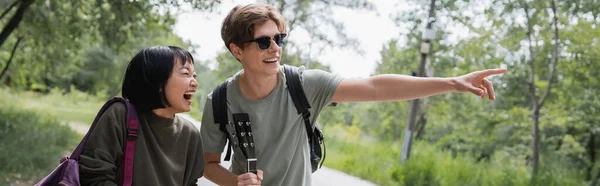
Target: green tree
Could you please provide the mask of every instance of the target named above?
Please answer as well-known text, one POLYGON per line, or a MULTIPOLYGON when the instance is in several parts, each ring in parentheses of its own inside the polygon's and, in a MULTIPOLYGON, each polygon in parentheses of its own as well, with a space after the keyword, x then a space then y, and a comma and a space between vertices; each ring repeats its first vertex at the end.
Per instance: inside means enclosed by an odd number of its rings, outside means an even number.
MULTIPOLYGON (((94 45, 89 43, 95 43, 110 48, 114 54, 122 54, 129 55, 130 46, 126 44, 135 38, 142 38, 146 36, 141 34, 151 30, 162 32, 171 32, 171 26, 175 23, 174 16, 181 6, 186 4, 199 9, 209 9, 220 1, 216 0, 196 0, 182 1, 170 0, 148 1, 93 1, 89 0, 83 1, 64 0, 50 1, 16 0, 11 4, 3 3, 1 9, 3 13, 0 22, 2 29, 0 44, 16 40, 9 37, 15 30, 18 38, 23 38, 19 50, 11 64, 12 73, 15 85, 22 88, 33 89, 37 87, 51 87, 55 86, 68 87, 68 83, 82 65, 85 52, 94 45)), ((0 59, 7 59, 11 56, 2 55, 0 59)), ((3 64, 7 70, 9 64, 3 64)))

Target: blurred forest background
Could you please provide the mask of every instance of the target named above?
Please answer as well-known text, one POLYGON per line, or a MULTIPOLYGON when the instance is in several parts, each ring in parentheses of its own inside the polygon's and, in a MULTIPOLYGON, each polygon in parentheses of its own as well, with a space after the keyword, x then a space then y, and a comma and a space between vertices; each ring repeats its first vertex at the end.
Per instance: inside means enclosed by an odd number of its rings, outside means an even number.
MULTIPOLYGON (((493 0, 484 1, 446 0, 435 3, 433 28, 436 32, 431 53, 427 56, 426 75, 440 77, 458 76, 476 70, 487 68, 506 67, 509 71, 503 75, 492 78, 498 96, 496 101, 490 102, 469 94, 445 94, 422 99, 416 121, 411 157, 403 164, 400 160, 400 151, 411 105, 410 101, 359 103, 345 103, 323 111, 319 120, 326 137, 328 155, 324 165, 382 185, 600 185, 600 28, 600 2, 596 0, 493 0), (467 35, 456 42, 448 42, 458 34, 467 35), (464 33, 449 28, 460 28, 464 33)), ((162 0, 140 1, 76 0, 2 0, 0 4, 0 179, 0 185, 26 184, 30 185, 55 167, 59 158, 74 148, 83 136, 70 129, 74 126, 88 126, 101 106, 110 96, 120 96, 121 82, 126 65, 139 49, 154 45, 179 45, 193 52, 197 47, 174 33, 173 27, 182 7, 191 7, 196 10, 211 11, 220 4, 220 0, 162 0)), ((329 1, 325 0, 262 0, 282 10, 292 36, 295 28, 303 28, 309 31, 313 42, 332 47, 343 47, 361 53, 361 44, 348 35, 342 24, 328 16, 334 6, 353 10, 378 11, 368 0, 329 1), (332 28, 338 34, 335 39, 328 37, 322 27, 332 28)), ((380 47, 381 58, 374 74, 394 73, 411 74, 418 70, 422 35, 430 10, 430 1, 408 0, 409 10, 393 16, 397 25, 408 30, 380 47)), ((200 85, 191 115, 199 120, 206 95, 219 83, 242 68, 227 50, 222 50, 213 69, 209 61, 196 61, 195 65, 200 85)), ((304 49, 290 42, 283 48, 282 63, 319 69, 329 70, 329 66, 305 55, 304 49)))

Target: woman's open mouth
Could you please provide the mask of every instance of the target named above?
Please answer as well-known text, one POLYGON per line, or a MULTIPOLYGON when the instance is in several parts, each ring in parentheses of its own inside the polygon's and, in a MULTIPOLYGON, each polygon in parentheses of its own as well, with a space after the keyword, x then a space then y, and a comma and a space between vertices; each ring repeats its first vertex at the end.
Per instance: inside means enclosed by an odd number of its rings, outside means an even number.
POLYGON ((193 92, 187 92, 183 95, 184 99, 185 99, 189 101, 191 101, 193 94, 193 92))

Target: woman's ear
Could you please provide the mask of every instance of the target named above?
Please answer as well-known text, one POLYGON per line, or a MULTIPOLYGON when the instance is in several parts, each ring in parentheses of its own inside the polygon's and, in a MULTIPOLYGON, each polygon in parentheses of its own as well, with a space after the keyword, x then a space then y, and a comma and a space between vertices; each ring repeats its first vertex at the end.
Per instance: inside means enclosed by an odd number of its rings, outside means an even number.
POLYGON ((235 44, 234 43, 230 43, 230 46, 231 52, 234 56, 237 59, 241 61, 243 57, 242 54, 243 54, 243 50, 235 44))

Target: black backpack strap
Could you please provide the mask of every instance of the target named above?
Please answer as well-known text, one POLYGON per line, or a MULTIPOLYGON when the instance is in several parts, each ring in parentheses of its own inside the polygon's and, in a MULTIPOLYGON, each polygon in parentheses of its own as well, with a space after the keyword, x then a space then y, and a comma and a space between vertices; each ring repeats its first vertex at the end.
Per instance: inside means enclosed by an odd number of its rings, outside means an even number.
MULTIPOLYGON (((296 70, 289 66, 283 65, 286 79, 286 83, 288 90, 296 108, 298 113, 302 114, 310 145, 311 145, 311 151, 314 150, 313 144, 316 143, 312 141, 316 136, 317 143, 316 141, 317 146, 324 138, 320 130, 315 126, 314 130, 312 130, 310 119, 311 114, 308 109, 311 108, 302 86, 300 76, 296 70)), ((322 160, 325 159, 326 150, 325 149, 323 156, 322 160)), ((324 161, 321 161, 321 167, 324 161)), ((325 148, 325 144, 323 143, 323 144, 325 148)))
POLYGON ((213 117, 215 124, 219 124, 219 129, 223 132, 228 141, 227 153, 224 161, 229 161, 231 157, 231 144, 232 142, 228 133, 225 126, 229 123, 228 119, 227 100, 227 90, 228 80, 226 80, 219 85, 213 90, 212 97, 213 117))
POLYGON ((301 84, 300 76, 296 70, 289 66, 285 65, 284 66, 284 71, 286 78, 286 84, 292 99, 297 110, 299 114, 308 113, 309 118, 310 117, 310 113, 308 109, 311 108, 306 96, 304 93, 303 88, 301 84))

